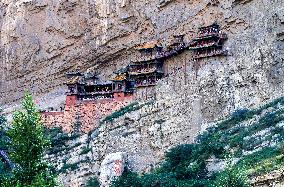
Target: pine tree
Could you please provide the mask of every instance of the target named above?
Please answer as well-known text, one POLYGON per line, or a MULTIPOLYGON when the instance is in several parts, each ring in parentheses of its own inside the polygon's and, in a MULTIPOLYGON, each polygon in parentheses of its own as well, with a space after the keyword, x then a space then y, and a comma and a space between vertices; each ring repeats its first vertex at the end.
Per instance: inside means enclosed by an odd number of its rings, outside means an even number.
POLYGON ((50 144, 49 140, 45 137, 44 130, 42 123, 41 124, 40 114, 34 103, 32 98, 29 94, 25 94, 24 99, 22 103, 22 110, 17 111, 13 114, 13 118, 12 127, 6 132, 11 140, 11 151, 8 153, 12 161, 16 166, 13 172, 14 174, 14 185, 19 183, 23 186, 28 186, 34 183, 39 181, 39 175, 41 179, 40 181, 45 181, 45 185, 42 186, 55 186, 54 181, 52 176, 50 175, 47 164, 42 160, 44 153, 44 151, 48 148, 50 144))

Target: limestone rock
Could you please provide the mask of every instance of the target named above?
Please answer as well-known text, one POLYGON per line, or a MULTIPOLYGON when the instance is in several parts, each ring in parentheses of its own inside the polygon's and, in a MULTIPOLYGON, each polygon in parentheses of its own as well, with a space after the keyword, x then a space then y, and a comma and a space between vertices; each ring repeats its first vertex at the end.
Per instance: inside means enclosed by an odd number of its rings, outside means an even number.
POLYGON ((104 160, 102 161, 100 171, 100 178, 101 186, 106 187, 110 186, 111 181, 115 179, 117 177, 121 176, 124 170, 125 166, 126 158, 126 154, 122 152, 115 152, 117 153, 112 153, 106 156, 104 160))
MULTIPOLYGON (((16 109, 25 89, 30 91, 39 103, 41 109, 48 107, 59 108, 64 101, 66 88, 64 85, 66 72, 77 69, 83 71, 93 67, 103 80, 107 80, 115 70, 128 65, 130 61, 141 60, 140 54, 134 49, 136 45, 158 39, 165 45, 171 36, 178 33, 184 33, 187 43, 194 37, 200 26, 206 26, 216 21, 229 36, 224 46, 229 52, 229 56, 208 58, 195 62, 192 58, 192 54, 189 50, 165 61, 166 76, 154 88, 137 91, 136 95, 138 100, 155 99, 154 103, 132 112, 113 121, 99 126, 92 121, 85 120, 81 123, 87 127, 99 127, 91 134, 90 141, 82 142, 81 147, 66 149, 49 157, 50 162, 61 164, 66 159, 74 164, 80 160, 80 169, 61 174, 59 180, 65 186, 83 186, 89 176, 97 176, 102 160, 109 154, 116 152, 128 152, 129 166, 136 171, 142 172, 155 166, 163 156, 164 152, 177 144, 192 143, 196 135, 203 129, 202 124, 210 124, 239 108, 253 107, 283 95, 284 91, 284 68, 283 0, 272 1, 268 0, 195 0, 186 1, 166 0, 142 0, 138 1, 120 0, 91 0, 85 1, 69 0, 0 0, 0 105, 4 105, 5 112, 10 113, 16 109), (93 149, 84 156, 80 155, 83 146, 93 149)), ((96 115, 90 111, 87 115, 92 117, 96 115)))

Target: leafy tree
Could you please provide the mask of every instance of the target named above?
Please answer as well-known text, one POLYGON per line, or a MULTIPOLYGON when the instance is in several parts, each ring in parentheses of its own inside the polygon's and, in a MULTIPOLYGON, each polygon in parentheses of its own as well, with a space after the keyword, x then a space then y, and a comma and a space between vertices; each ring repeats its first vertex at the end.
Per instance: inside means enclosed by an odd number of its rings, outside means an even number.
POLYGON ((5 128, 6 120, 5 116, 1 114, 3 111, 0 107, 0 150, 4 150, 7 149, 7 140, 8 140, 5 132, 5 128))
POLYGON ((13 170, 14 180, 9 182, 14 185, 19 184, 22 186, 54 186, 56 185, 54 178, 50 172, 47 164, 42 160, 44 152, 49 146, 50 144, 49 140, 45 137, 43 125, 42 125, 39 112, 34 103, 32 98, 29 94, 25 94, 24 99, 22 103, 22 110, 16 111, 13 115, 13 120, 11 128, 6 132, 11 140, 11 146, 12 148, 9 154, 12 162, 16 164, 16 168, 13 170))
POLYGON ((8 159, 6 152, 8 148, 9 139, 8 138, 6 135, 6 118, 1 114, 3 110, 1 108, 0 110, 0 184, 4 182, 4 180, 5 180, 11 176, 11 167, 12 165, 8 159))

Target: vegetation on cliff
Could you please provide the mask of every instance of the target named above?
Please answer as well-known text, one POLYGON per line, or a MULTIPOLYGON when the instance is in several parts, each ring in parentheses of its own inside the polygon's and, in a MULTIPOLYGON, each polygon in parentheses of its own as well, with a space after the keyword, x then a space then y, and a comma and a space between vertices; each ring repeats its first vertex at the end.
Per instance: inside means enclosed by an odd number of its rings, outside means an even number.
POLYGON ((134 111, 138 110, 147 105, 149 105, 153 103, 150 101, 142 104, 141 104, 137 102, 132 103, 112 113, 104 118, 101 122, 101 123, 108 122, 112 122, 114 119, 119 118, 119 117, 131 112, 134 111))
POLYGON ((14 166, 12 169, 6 171, 5 175, 0 182, 3 187, 25 186, 32 187, 50 187, 57 186, 53 175, 50 171, 49 165, 42 160, 44 152, 48 148, 50 144, 49 140, 45 137, 44 132, 43 126, 40 119, 40 115, 30 95, 26 94, 22 103, 22 110, 16 111, 13 115, 13 121, 11 127, 5 132, 10 141, 7 143, 5 145, 10 158, 14 166))
POLYGON ((235 111, 229 118, 219 122, 209 128, 197 137, 196 143, 177 146, 171 149, 165 154, 165 158, 161 165, 153 171, 147 174, 139 175, 128 170, 111 185, 114 187, 128 186, 135 187, 149 187, 153 186, 157 187, 161 186, 166 187, 186 186, 191 187, 243 187, 250 186, 249 181, 250 178, 281 168, 284 164, 284 150, 283 146, 284 142, 284 96, 257 109, 243 109, 235 111), (213 171, 209 171, 208 166, 209 160, 214 160, 220 163, 223 162, 226 167, 213 171))

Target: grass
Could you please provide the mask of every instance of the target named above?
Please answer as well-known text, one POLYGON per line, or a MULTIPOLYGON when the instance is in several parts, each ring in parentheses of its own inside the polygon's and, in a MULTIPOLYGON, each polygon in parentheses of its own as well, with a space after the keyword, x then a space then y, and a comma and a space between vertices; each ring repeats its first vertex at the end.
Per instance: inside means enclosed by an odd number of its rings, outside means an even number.
POLYGON ((245 168, 248 172, 249 175, 252 176, 258 175, 272 171, 276 169, 278 169, 284 166, 284 157, 283 153, 280 149, 270 148, 268 147, 261 150, 245 157, 244 157, 237 163, 236 167, 240 167, 245 168))

